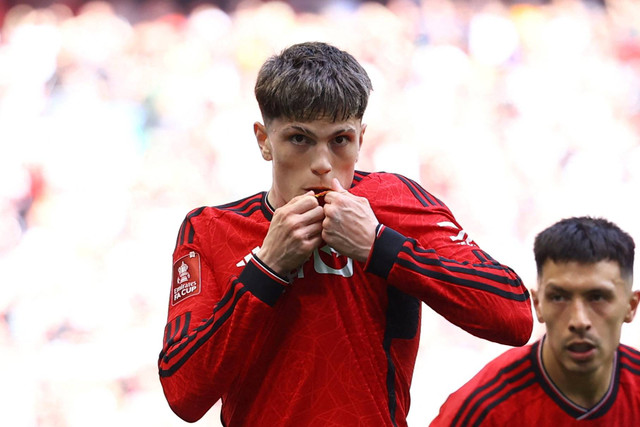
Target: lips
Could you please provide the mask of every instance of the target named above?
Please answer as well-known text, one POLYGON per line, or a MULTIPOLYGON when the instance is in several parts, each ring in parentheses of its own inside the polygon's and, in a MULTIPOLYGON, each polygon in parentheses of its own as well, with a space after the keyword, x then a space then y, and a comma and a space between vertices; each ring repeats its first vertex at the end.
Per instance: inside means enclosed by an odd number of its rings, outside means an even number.
POLYGON ((584 353, 589 351, 595 348, 595 345, 592 344, 588 342, 581 342, 577 343, 573 343, 567 346, 568 350, 572 352, 580 353, 584 353))
POLYGON ((595 357, 596 347, 593 343, 585 341, 581 341, 569 343, 566 347, 567 351, 571 359, 573 359, 576 363, 580 363, 587 362, 595 357))

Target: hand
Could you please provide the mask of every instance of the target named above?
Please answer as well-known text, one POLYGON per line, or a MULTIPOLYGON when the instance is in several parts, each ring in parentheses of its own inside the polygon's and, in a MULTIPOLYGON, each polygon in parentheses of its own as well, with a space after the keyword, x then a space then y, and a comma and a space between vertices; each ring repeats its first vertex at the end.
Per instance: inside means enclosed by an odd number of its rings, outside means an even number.
POLYGON ((334 178, 332 184, 332 190, 325 195, 324 218, 322 225, 322 239, 331 247, 341 254, 362 262, 366 261, 368 257, 375 239, 375 232, 378 221, 367 199, 353 195, 343 188, 338 180, 334 178))
POLYGON ((269 229, 261 247, 257 254, 258 258, 277 273, 284 276, 301 266, 310 256, 314 249, 322 244, 322 222, 324 218, 324 212, 313 192, 312 190, 303 195, 294 197, 287 204, 275 210, 269 229))

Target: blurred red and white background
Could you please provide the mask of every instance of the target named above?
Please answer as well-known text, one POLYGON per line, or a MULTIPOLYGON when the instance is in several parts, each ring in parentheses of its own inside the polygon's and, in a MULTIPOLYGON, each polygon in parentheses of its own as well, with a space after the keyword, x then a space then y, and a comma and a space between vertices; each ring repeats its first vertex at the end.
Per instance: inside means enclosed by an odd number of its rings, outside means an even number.
MULTIPOLYGON (((351 52, 366 66, 375 87, 365 119, 368 127, 358 169, 400 172, 418 181, 447 203, 470 236, 485 250, 520 273, 529 288, 536 285, 532 246, 535 234, 558 219, 572 215, 604 216, 618 223, 640 243, 640 3, 633 0, 505 2, 486 0, 392 0, 385 2, 331 1, 322 2, 234 1, 194 4, 151 1, 120 0, 112 2, 0 2, 0 361, 0 424, 8 426, 184 426, 166 405, 157 377, 156 361, 161 345, 170 285, 171 254, 180 223, 187 212, 196 206, 222 204, 269 188, 271 166, 260 158, 252 132, 252 123, 260 119, 252 88, 258 67, 270 55, 295 42, 321 39, 351 52)), ((447 396, 505 347, 478 340, 448 324, 425 306, 421 346, 412 387, 411 426, 427 425, 447 396)), ((623 328, 623 341, 640 348, 640 320, 623 328)), ((217 405, 196 425, 219 426, 217 405)), ((537 324, 532 341, 543 332, 537 324)))

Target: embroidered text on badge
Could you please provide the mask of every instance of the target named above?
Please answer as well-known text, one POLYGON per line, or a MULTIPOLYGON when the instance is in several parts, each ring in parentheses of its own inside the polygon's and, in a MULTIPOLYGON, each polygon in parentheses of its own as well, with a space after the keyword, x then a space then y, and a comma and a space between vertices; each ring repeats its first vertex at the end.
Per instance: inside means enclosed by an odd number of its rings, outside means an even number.
POLYGON ((175 305, 180 302, 189 297, 199 294, 201 289, 200 276, 200 255, 192 250, 188 255, 183 256, 174 263, 173 270, 172 288, 171 297, 171 305, 175 305))

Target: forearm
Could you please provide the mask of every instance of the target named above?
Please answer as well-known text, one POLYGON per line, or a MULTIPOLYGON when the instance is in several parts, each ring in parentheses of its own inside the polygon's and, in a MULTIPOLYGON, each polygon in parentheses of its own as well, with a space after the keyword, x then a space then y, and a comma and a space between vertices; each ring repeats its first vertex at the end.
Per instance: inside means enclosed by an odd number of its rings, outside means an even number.
POLYGON ((425 249, 416 242, 387 227, 381 226, 366 266, 367 270, 386 279, 389 284, 404 292, 420 299, 448 320, 472 334, 482 338, 508 345, 523 345, 529 340, 533 324, 529 295, 521 280, 515 272, 493 260, 477 247, 469 247, 458 251, 459 257, 444 256, 433 249, 425 249))
POLYGON ((165 329, 164 344, 158 363, 160 379, 167 401, 176 414, 187 421, 193 422, 202 417, 220 397, 226 393, 260 346, 260 339, 272 316, 275 304, 284 289, 284 283, 263 270, 259 263, 251 260, 237 279, 231 279, 221 298, 216 300, 203 298, 178 311, 170 309, 169 316, 170 320, 165 329))

